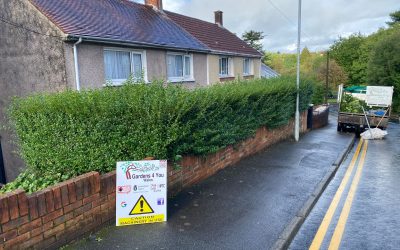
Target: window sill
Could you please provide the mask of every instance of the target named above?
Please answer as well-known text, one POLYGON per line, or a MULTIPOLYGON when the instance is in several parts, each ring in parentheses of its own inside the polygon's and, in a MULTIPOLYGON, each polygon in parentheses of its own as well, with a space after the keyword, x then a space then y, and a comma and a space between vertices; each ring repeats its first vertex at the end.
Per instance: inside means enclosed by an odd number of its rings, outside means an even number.
POLYGON ((220 82, 226 82, 233 81, 237 78, 234 76, 220 76, 219 79, 220 82))
POLYGON ((256 77, 252 74, 247 74, 242 76, 244 77, 242 78, 247 79, 252 79, 256 77))
POLYGON ((189 79, 168 79, 168 82, 171 83, 184 83, 191 82, 195 82, 195 79, 193 78, 189 79))
MULTIPOLYGON (((103 84, 103 87, 119 87, 125 85, 125 80, 124 82, 120 82, 108 83, 103 84)), ((151 83, 147 81, 143 82, 146 83, 146 84, 151 83)), ((139 83, 135 83, 137 84, 141 84, 142 82, 137 82, 139 83)))
POLYGON ((228 78, 235 78, 235 76, 229 75, 219 75, 220 80, 221 79, 228 78))

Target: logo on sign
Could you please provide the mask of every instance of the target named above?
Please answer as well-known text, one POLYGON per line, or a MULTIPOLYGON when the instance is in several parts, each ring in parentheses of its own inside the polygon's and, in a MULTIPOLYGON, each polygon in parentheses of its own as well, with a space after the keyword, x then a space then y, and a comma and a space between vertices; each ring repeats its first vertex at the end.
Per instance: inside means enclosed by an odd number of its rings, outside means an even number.
POLYGON ((121 202, 121 207, 124 208, 128 205, 127 204, 126 202, 121 202))
POLYGON ((157 201, 157 205, 164 205, 164 198, 159 198, 157 201))
POLYGON ((131 186, 119 186, 117 187, 118 193, 125 194, 129 194, 131 191, 131 186))
POLYGON ((123 170, 124 168, 125 175, 127 180, 134 179, 135 177, 135 173, 139 173, 138 172, 142 173, 146 173, 151 172, 158 171, 160 168, 156 166, 152 163, 144 162, 145 163, 135 162, 134 163, 130 163, 126 165, 122 166, 121 166, 123 170))

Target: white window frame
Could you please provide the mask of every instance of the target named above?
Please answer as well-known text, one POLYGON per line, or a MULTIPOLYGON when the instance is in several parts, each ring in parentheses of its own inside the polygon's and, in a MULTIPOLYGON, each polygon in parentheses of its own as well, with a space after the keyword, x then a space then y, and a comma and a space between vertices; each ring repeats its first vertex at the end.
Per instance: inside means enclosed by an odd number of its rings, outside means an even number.
POLYGON ((232 57, 226 56, 221 56, 220 55, 218 63, 219 61, 218 67, 219 67, 218 71, 220 79, 221 78, 229 77, 233 77, 234 76, 234 72, 233 61, 232 57), (226 74, 221 74, 221 67, 222 59, 225 58, 228 60, 227 65, 228 69, 227 67, 228 73, 226 74))
POLYGON ((174 52, 167 52, 166 57, 166 65, 167 75, 168 81, 172 83, 185 82, 193 82, 195 81, 194 76, 193 56, 193 54, 174 52), (183 61, 183 76, 181 77, 169 77, 168 74, 168 56, 182 56, 183 61), (185 75, 186 67, 185 58, 189 58, 190 62, 190 74, 189 76, 185 75))
MULTIPOLYGON (((128 52, 130 53, 131 67, 130 71, 132 75, 133 70, 134 72, 133 58, 132 54, 140 54, 141 56, 142 69, 143 79, 144 83, 148 83, 147 70, 147 65, 146 50, 141 50, 124 48, 112 47, 105 47, 103 50, 103 64, 104 62, 104 52, 107 51, 113 51, 128 52)), ((110 81, 112 86, 122 86, 127 79, 105 79, 106 83, 105 85, 109 85, 110 81)), ((106 65, 104 65, 104 75, 106 70, 105 69, 106 65)))
POLYGON ((249 76, 254 75, 254 66, 253 59, 251 58, 243 58, 243 76, 249 76), (245 72, 245 63, 247 59, 249 62, 249 72, 245 72))

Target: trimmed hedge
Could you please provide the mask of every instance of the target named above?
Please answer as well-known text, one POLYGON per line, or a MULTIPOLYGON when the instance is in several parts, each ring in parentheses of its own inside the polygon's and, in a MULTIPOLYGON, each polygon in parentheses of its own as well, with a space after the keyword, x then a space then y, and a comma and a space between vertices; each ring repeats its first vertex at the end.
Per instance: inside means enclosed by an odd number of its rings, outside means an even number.
MULTIPOLYGON (((31 192, 84 173, 91 171, 107 172, 113 170, 117 161, 130 160, 139 160, 152 155, 159 159, 179 159, 181 155, 193 154, 198 155, 208 154, 253 135, 258 127, 265 126, 273 128, 286 124, 294 116, 296 91, 294 78, 282 77, 268 80, 262 79, 243 82, 237 82, 192 90, 170 85, 166 86, 159 84, 128 84, 121 87, 109 87, 99 90, 93 90, 80 92, 70 91, 53 94, 41 94, 15 99, 10 110, 10 116, 19 139, 20 152, 27 165, 27 169, 12 183, 7 185, 5 190, 21 188, 31 192)), ((305 110, 310 102, 312 94, 312 84, 304 80, 301 84, 300 96, 301 110, 305 110)))

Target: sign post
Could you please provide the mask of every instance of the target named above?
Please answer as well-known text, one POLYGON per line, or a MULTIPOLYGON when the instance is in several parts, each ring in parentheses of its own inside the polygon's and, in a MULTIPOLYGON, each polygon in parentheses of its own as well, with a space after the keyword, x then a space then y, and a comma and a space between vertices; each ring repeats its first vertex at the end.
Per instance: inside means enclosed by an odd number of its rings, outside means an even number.
POLYGON ((167 161, 157 161, 138 161, 118 162, 116 174, 116 226, 120 226, 151 223, 162 222, 167 220, 167 161))

